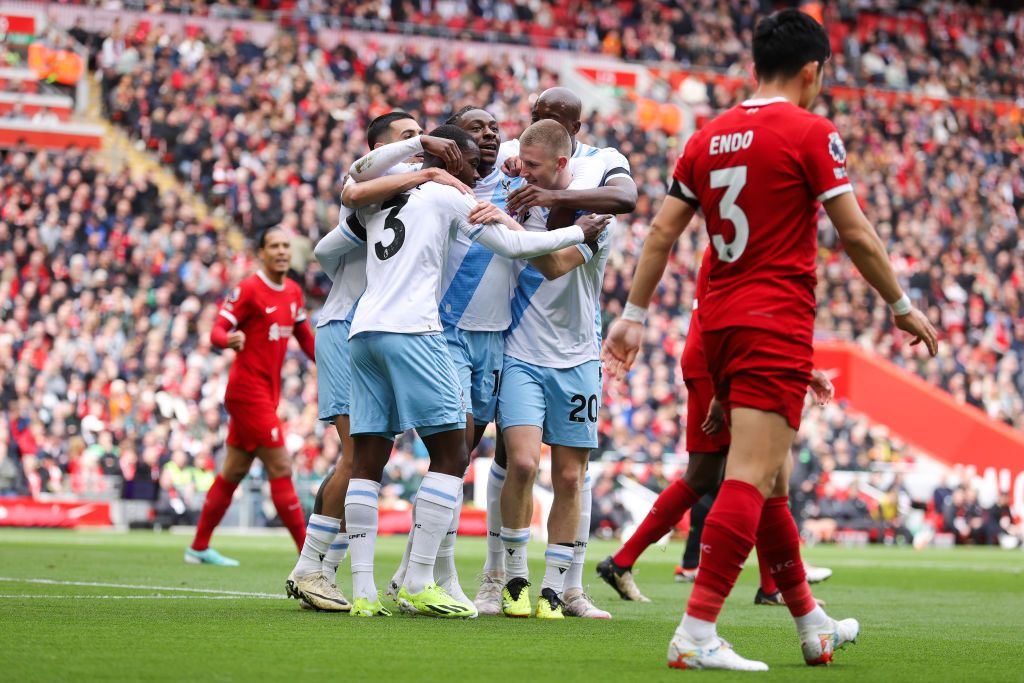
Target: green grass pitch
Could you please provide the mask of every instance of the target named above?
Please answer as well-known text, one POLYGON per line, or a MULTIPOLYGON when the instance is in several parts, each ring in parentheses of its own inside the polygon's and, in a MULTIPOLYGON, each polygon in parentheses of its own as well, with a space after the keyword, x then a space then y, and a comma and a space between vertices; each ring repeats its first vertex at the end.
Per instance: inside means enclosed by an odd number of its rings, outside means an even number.
MULTIPOLYGON (((811 548, 807 560, 835 569, 835 576, 815 590, 833 616, 857 616, 862 626, 860 641, 839 654, 829 670, 806 668, 786 609, 753 606, 757 567, 750 563, 724 610, 719 631, 745 656, 769 662, 769 674, 670 671, 665 664, 666 648, 691 588, 671 579, 681 545, 650 549, 638 565, 637 583, 655 602, 645 605, 622 602, 593 574, 596 562, 615 549, 612 543, 592 542, 585 575, 595 600, 615 614, 611 622, 568 619, 558 624, 490 617, 469 621, 445 621, 396 615, 390 619, 360 620, 343 615, 302 612, 295 601, 280 599, 294 550, 286 536, 215 536, 215 547, 243 563, 238 569, 183 565, 187 536, 0 529, 0 681, 176 680, 313 681, 644 681, 693 679, 735 680, 920 681, 1024 681, 1024 553, 982 549, 919 552, 896 548, 811 548)), ((459 565, 465 591, 473 596, 485 548, 483 539, 465 538, 458 543, 459 565)), ((378 587, 382 587, 399 560, 405 539, 392 536, 378 542, 378 587)), ((531 547, 533 576, 540 577, 543 548, 531 547)), ((350 589, 347 567, 342 566, 342 587, 350 589)))

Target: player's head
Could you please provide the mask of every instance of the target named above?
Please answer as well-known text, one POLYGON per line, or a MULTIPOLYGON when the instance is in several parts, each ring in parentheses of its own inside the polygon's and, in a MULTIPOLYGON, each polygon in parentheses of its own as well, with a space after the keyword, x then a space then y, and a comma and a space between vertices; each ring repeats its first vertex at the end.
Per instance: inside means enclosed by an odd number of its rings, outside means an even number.
POLYGON ((755 27, 752 46, 755 70, 759 83, 797 81, 800 86, 799 106, 809 108, 820 91, 824 65, 831 55, 829 38, 823 26, 810 16, 796 9, 786 9, 761 19, 755 27))
MULTIPOLYGON (((474 186, 480 176, 477 169, 480 163, 481 154, 479 148, 470 135, 459 127, 454 125, 442 125, 429 133, 430 136, 452 140, 457 144, 462 155, 462 168, 455 174, 457 178, 470 187, 474 186)), ((446 165, 443 160, 425 151, 423 158, 423 168, 430 168, 435 167, 445 169, 446 165)))
POLYGON ((270 275, 285 275, 289 269, 291 260, 291 241, 289 233, 283 228, 278 226, 266 229, 258 234, 256 242, 257 255, 261 261, 264 271, 270 275))
POLYGON ((562 87, 553 87, 541 93, 534 105, 531 114, 533 124, 543 120, 553 120, 559 123, 571 137, 575 137, 581 126, 582 103, 579 97, 569 89, 562 87))
POLYGON ((422 133, 422 129, 413 117, 408 113, 400 111, 394 111, 377 117, 369 125, 367 129, 367 143, 371 150, 383 145, 417 136, 422 133))
POLYGON ((495 118, 488 112, 475 106, 469 105, 457 111, 445 121, 445 125, 455 125, 468 133, 480 149, 481 165, 484 170, 490 170, 496 162, 500 140, 498 124, 495 118))
POLYGON ((520 159, 522 163, 521 175, 529 183, 547 189, 555 189, 560 174, 566 169, 572 151, 572 143, 569 135, 561 124, 553 120, 540 120, 528 127, 520 137, 520 159))

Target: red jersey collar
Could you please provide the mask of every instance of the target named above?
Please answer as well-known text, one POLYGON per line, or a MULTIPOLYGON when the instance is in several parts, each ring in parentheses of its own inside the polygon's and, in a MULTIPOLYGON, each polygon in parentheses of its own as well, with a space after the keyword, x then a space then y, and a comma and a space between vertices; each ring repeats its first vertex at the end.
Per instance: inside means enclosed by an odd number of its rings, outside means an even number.
POLYGON ((784 97, 778 96, 780 97, 749 99, 741 103, 741 106, 746 107, 762 107, 771 104, 789 101, 784 97))

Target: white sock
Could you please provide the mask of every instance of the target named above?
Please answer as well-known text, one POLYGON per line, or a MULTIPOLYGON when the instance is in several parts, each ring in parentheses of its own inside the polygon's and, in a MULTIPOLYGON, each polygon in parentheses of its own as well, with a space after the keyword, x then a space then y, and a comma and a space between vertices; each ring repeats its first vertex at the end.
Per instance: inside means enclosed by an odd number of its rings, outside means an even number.
POLYGON ((708 621, 700 619, 684 614, 679 627, 678 626, 677 633, 699 643, 705 642, 709 639, 717 636, 715 622, 708 621))
MULTIPOLYGON (((402 586, 408 568, 410 552, 411 552, 415 530, 415 523, 409 533, 401 561, 399 566, 392 578, 392 583, 398 586, 402 586)), ((416 511, 416 501, 414 501, 412 511, 413 520, 415 521, 416 511)))
POLYGON ((488 535, 487 542, 487 557, 484 567, 484 572, 504 573, 504 547, 501 537, 502 521, 500 500, 502 488, 507 474, 506 469, 499 466, 496 462, 492 462, 487 482, 486 494, 487 502, 487 514, 486 518, 488 535))
POLYGON ((340 519, 316 514, 311 514, 307 525, 305 541, 294 569, 295 576, 301 577, 321 571, 323 562, 332 544, 340 532, 340 519))
POLYGON ((798 631, 812 630, 827 625, 829 620, 827 613, 818 605, 810 612, 803 616, 794 618, 798 631))
POLYGON ((403 585, 411 593, 421 592, 426 586, 434 581, 434 568, 439 547, 451 524, 453 513, 463 482, 462 478, 429 471, 422 481, 417 493, 414 517, 414 532, 408 567, 403 585))
POLYGON ((435 582, 439 585, 443 585, 447 580, 454 578, 457 582, 457 571, 454 558, 458 527, 460 519, 464 496, 461 488, 452 515, 452 520, 449 525, 446 536, 442 540, 437 553, 437 559, 434 569, 435 582))
POLYGON ((565 576, 565 591, 583 590, 583 573, 590 532, 590 528, 592 508, 592 485, 589 473, 587 472, 581 494, 581 507, 580 518, 575 541, 572 564, 565 576))
POLYGON ((375 545, 378 528, 378 502, 380 483, 364 479, 351 479, 345 499, 345 511, 348 540, 351 551, 351 565, 354 598, 366 598, 372 602, 378 599, 373 573, 375 545))
POLYGON ((505 553, 505 568, 507 578, 528 578, 527 553, 527 546, 530 536, 530 528, 524 528, 516 529, 501 527, 500 535, 505 553))
POLYGON ((541 589, 549 588, 560 594, 565 586, 566 574, 573 561, 573 548, 566 545, 556 544, 548 544, 545 554, 545 572, 541 589))
POLYGON ((322 571, 325 578, 332 584, 337 584, 336 576, 338 568, 344 560, 348 550, 349 546, 346 533, 342 532, 333 544, 329 548, 327 553, 324 558, 322 566, 322 571))

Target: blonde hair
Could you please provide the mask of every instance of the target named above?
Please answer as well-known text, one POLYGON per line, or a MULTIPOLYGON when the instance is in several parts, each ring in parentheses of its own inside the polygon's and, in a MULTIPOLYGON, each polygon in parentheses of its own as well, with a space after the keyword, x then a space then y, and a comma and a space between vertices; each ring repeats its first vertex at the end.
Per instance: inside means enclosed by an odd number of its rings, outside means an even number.
POLYGON ((562 125, 553 120, 541 120, 529 126, 522 134, 520 138, 520 146, 540 146, 557 157, 570 157, 572 150, 572 143, 569 135, 562 125))

